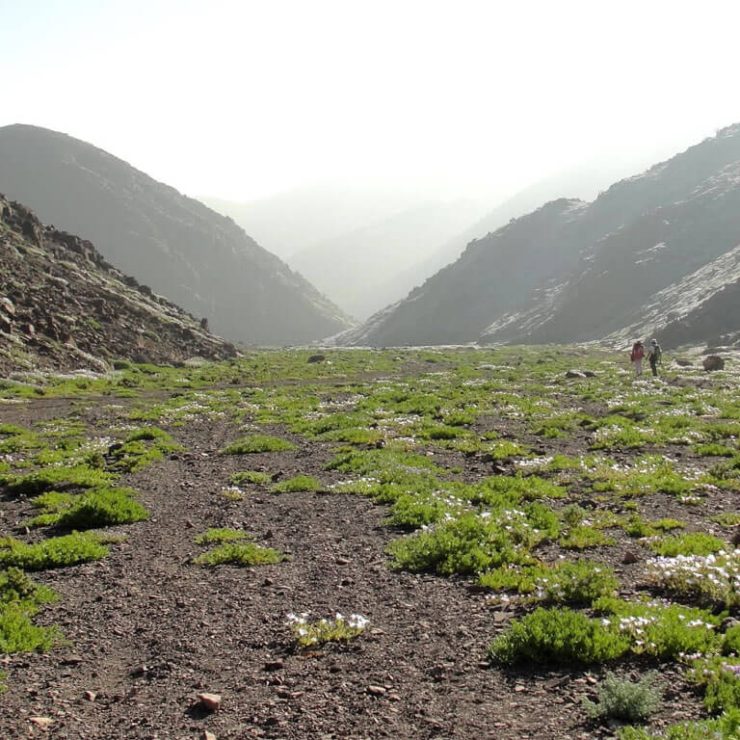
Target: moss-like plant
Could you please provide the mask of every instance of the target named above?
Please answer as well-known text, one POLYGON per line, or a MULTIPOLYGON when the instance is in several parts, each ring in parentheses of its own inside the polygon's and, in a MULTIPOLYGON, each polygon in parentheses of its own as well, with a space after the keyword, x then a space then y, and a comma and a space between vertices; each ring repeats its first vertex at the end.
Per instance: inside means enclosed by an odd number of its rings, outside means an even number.
POLYGON ((528 662, 534 664, 553 664, 560 665, 600 663, 614 659, 629 651, 629 639, 606 627, 600 621, 570 609, 549 609, 539 608, 532 613, 511 623, 507 631, 495 639, 489 649, 489 656, 494 662, 506 665, 528 662))
POLYGON ((0 486, 4 486, 7 493, 12 496, 34 496, 47 491, 55 490, 59 491, 82 488, 91 488, 104 485, 110 482, 114 476, 99 469, 85 465, 52 467, 43 470, 23 475, 7 475, 0 477, 0 486))
POLYGON ((239 541, 250 538, 246 532, 229 528, 212 528, 196 537, 195 542, 200 545, 220 544, 222 543, 239 541))
POLYGON ((678 555, 697 555, 704 556, 728 549, 727 543, 717 537, 701 532, 692 532, 683 534, 664 537, 649 543, 650 548, 657 554, 666 557, 674 557, 678 555))
POLYGON ((246 483, 257 485, 266 485, 271 482, 272 478, 270 473, 258 471, 240 471, 231 475, 229 481, 233 485, 240 486, 246 483))
POLYGON ((26 570, 42 570, 69 566, 102 558, 108 555, 108 548, 101 544, 98 539, 88 534, 75 532, 68 535, 50 538, 34 544, 27 544, 10 537, 0 538, 0 568, 17 567, 26 570))
POLYGON ((198 565, 215 566, 223 564, 231 564, 241 566, 258 566, 279 563, 287 558, 284 554, 273 548, 266 548, 250 542, 226 542, 211 550, 198 556, 193 560, 198 565))

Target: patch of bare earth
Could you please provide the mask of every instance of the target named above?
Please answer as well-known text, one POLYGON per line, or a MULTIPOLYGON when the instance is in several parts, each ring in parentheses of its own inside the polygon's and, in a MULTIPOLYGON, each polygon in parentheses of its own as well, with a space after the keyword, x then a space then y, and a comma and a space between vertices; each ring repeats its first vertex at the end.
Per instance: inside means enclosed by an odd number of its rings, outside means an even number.
MULTIPOLYGON (((286 477, 299 473, 314 474, 327 484, 333 477, 323 469, 332 454, 328 447, 298 439, 296 452, 235 457, 217 454, 236 434, 226 422, 197 421, 174 432, 188 450, 128 478, 153 516, 149 521, 119 528, 128 538, 103 561, 39 575, 59 593, 59 602, 44 609, 38 621, 60 626, 69 643, 45 655, 16 655, 6 658, 7 690, 0 698, 0 737, 117 738, 204 738, 206 730, 219 738, 591 738, 612 736, 611 730, 587 725, 580 703, 583 695, 593 696, 599 674, 534 667, 508 672, 488 666, 485 649, 515 613, 493 605, 470 581, 394 572, 389 568, 385 545, 400 534, 383 524, 388 510, 360 496, 306 493, 274 494, 252 486, 241 501, 229 501, 221 493, 233 471, 258 468, 286 477), (260 544, 275 547, 291 556, 285 563, 259 568, 199 567, 191 559, 204 549, 193 542, 196 535, 211 526, 243 528, 260 544), (347 645, 330 645, 311 651, 296 650, 285 622, 288 612, 309 612, 318 619, 338 612, 364 614, 371 622, 366 633, 347 645), (221 695, 221 708, 209 712, 196 698, 203 691, 221 695), (33 717, 50 718, 49 728, 40 729, 33 717)), ((669 670, 664 677, 668 689, 662 722, 695 717, 699 702, 669 670)), ((4 523, 14 528, 28 512, 15 503, 4 523)), ((42 419, 44 404, 35 404, 42 419)))

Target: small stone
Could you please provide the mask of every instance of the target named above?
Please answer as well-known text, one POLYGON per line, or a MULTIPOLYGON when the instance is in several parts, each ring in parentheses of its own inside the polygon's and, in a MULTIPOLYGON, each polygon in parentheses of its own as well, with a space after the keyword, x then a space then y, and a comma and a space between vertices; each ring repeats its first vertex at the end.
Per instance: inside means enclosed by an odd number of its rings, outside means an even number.
POLYGON ((369 685, 367 688, 367 692, 372 695, 377 696, 381 696, 386 695, 387 691, 384 687, 376 685, 369 685))
POLYGON ((278 659, 278 660, 267 661, 264 666, 264 670, 269 671, 274 671, 279 670, 284 668, 284 662, 278 659))
POLYGON ((514 691, 518 693, 525 692, 527 690, 525 686, 520 684, 516 684, 514 688, 514 691))
POLYGON ((53 724, 53 719, 48 717, 38 716, 29 717, 29 721, 41 729, 46 730, 53 724))
POLYGON ((640 561, 639 555, 635 552, 630 550, 625 553, 622 559, 622 563, 627 565, 636 563, 640 561))
POLYGON ((70 655, 65 657, 61 659, 60 663, 65 666, 80 665, 83 661, 82 657, 75 654, 70 655))
POLYGON ((335 560, 336 564, 341 565, 345 565, 349 564, 350 560, 344 557, 339 556, 335 560))
POLYGON ((217 740, 217 738, 215 734, 211 732, 206 730, 203 735, 203 740, 217 740))
POLYGON ((97 696, 96 692, 88 690, 89 691, 85 691, 83 695, 86 700, 92 702, 96 700, 97 696))
POLYGON ((222 701, 222 697, 220 694, 208 693, 201 693, 196 696, 200 703, 209 711, 215 711, 220 708, 222 701))

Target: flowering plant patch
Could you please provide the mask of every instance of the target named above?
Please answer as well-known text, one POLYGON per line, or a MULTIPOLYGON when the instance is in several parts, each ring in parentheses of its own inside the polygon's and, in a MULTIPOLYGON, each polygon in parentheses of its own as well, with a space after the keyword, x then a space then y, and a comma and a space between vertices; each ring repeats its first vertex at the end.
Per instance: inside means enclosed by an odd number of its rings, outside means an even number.
POLYGON ((370 621, 362 615, 354 613, 346 617, 337 612, 332 619, 323 618, 313 621, 309 621, 310 613, 304 613, 300 614, 291 613, 287 614, 287 623, 298 645, 303 648, 315 646, 330 642, 345 642, 355 638, 364 632, 370 621))

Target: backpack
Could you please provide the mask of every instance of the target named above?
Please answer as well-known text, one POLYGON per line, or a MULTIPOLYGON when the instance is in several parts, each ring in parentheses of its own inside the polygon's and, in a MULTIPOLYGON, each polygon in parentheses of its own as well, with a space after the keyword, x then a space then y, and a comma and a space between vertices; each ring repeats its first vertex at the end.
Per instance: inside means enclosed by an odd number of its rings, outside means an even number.
POLYGON ((635 361, 644 357, 644 349, 642 343, 636 342, 633 346, 630 356, 631 361, 635 361))

